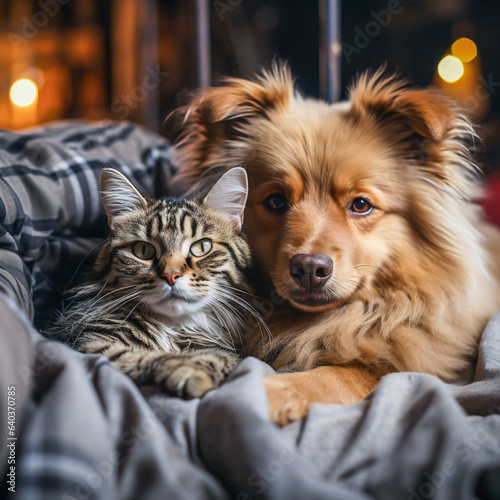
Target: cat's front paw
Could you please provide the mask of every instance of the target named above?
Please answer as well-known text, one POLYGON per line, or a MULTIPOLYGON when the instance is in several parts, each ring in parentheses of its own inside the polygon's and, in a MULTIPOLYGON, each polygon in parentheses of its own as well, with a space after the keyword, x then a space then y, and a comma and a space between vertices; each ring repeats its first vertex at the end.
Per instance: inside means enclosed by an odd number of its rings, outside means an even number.
POLYGON ((185 399, 190 399, 203 396, 207 392, 220 386, 237 364, 238 359, 235 355, 219 351, 197 351, 197 352, 181 354, 177 356, 166 358, 161 364, 157 371, 156 379, 158 384, 164 388, 169 393, 185 399))

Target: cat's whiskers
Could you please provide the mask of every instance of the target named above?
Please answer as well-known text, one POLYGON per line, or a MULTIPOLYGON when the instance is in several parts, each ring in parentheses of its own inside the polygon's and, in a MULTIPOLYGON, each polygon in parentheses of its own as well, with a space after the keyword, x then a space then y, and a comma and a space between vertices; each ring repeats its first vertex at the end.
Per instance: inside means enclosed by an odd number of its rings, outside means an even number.
MULTIPOLYGON (((129 289, 137 289, 137 285, 128 285, 115 289, 110 290, 106 294, 102 295, 102 293, 107 287, 109 281, 109 277, 108 279, 102 288, 97 292, 93 298, 87 299, 88 301, 89 307, 94 305, 100 301, 105 300, 109 296, 116 293, 125 291, 129 289)), ((71 305, 74 300, 82 298, 94 293, 93 285, 89 285, 81 288, 78 292, 73 298, 68 307, 71 305)))
MULTIPOLYGON (((97 287, 95 283, 90 285, 83 285, 79 288, 77 292, 72 295, 70 301, 64 303, 61 315, 62 316, 65 311, 71 308, 72 305, 80 300, 87 295, 93 295, 97 287)), ((106 287, 109 281, 109 276, 106 281, 103 285, 97 292, 95 295, 95 299, 97 299, 106 287)))
POLYGON ((241 336, 241 332, 244 328, 243 321, 234 314, 230 314, 231 308, 227 308, 227 303, 223 303, 215 298, 211 298, 208 304, 216 317, 220 326, 227 332, 231 343, 232 350, 236 351, 237 349, 235 345, 235 336, 238 340, 240 345, 242 340, 241 336))
MULTIPOLYGON (((69 338, 73 336, 75 330, 81 325, 90 324, 94 321, 98 321, 104 316, 116 309, 135 299, 141 295, 142 290, 135 290, 135 291, 124 296, 121 296, 103 305, 99 304, 105 296, 94 298, 88 301, 85 308, 77 309, 72 310, 70 313, 65 315, 66 320, 71 324, 68 334, 69 338)), ((74 338, 73 342, 76 342, 83 331, 81 328, 79 334, 74 338)))
MULTIPOLYGON (((228 332, 231 343, 232 349, 234 351, 238 351, 234 341, 234 334, 230 325, 226 321, 225 315, 220 313, 219 307, 217 302, 211 302, 210 305, 214 314, 216 317, 218 322, 221 326, 224 329, 228 332)), ((238 327, 236 330, 238 338, 241 345, 241 335, 238 327)))
POLYGON ((90 255, 99 247, 112 240, 110 239, 112 238, 106 238, 106 239, 100 242, 89 250, 83 258, 82 260, 77 267, 72 276, 66 285, 65 285, 63 293, 67 292, 71 284, 79 272, 80 269, 89 255, 90 255))
MULTIPOLYGON (((259 313, 253 306, 240 297, 239 297, 234 293, 228 290, 223 290, 226 288, 233 288, 226 285, 219 284, 217 286, 219 287, 218 291, 222 297, 237 304, 253 316, 257 321, 261 334, 266 334, 272 340, 272 335, 269 329, 259 313)), ((233 307, 227 303, 223 304, 227 307, 233 307)), ((238 310, 238 314, 242 315, 241 314, 238 310)), ((243 315, 243 319, 245 319, 243 315)))
POLYGON ((257 297, 251 293, 246 291, 242 289, 237 288, 226 284, 218 283, 216 284, 219 286, 221 286, 225 288, 225 289, 232 290, 238 293, 239 294, 243 294, 248 296, 253 299, 258 299, 258 297, 257 297))
POLYGON ((110 301, 106 301, 103 305, 99 303, 104 302, 105 298, 106 297, 102 297, 95 301, 89 303, 88 311, 92 311, 95 310, 98 316, 101 312, 106 312, 111 311, 125 304, 141 295, 142 291, 141 289, 137 290, 138 289, 128 294, 120 296, 110 301))
POLYGON ((93 304, 88 304, 88 306, 78 311, 73 311, 69 314, 66 317, 77 323, 90 323, 95 318, 101 318, 102 316, 135 299, 141 295, 141 291, 135 291, 128 295, 104 304, 105 305, 93 304))

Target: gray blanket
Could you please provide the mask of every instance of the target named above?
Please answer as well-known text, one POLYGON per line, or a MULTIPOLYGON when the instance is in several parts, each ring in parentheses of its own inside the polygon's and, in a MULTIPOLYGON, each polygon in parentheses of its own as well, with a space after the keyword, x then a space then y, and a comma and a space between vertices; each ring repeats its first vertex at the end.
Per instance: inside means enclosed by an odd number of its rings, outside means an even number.
POLYGON ((491 322, 483 337, 475 383, 459 388, 445 384, 431 376, 409 373, 387 375, 365 401, 349 406, 313 405, 306 419, 280 430, 269 422, 262 380, 269 368, 253 358, 246 359, 223 386, 199 400, 185 401, 168 397, 151 387, 138 388, 125 376, 111 368, 105 358, 78 354, 67 347, 38 338, 33 345, 33 375, 30 391, 31 397, 23 413, 23 423, 18 430, 16 494, 23 499, 174 499, 270 498, 275 499, 420 499, 500 498, 500 316, 491 322))
MULTIPOLYGON (((33 317, 45 322, 63 280, 74 271, 73 264, 86 253, 91 239, 103 236, 91 228, 101 227, 100 210, 87 210, 85 217, 76 220, 68 193, 94 200, 98 193, 90 189, 102 165, 91 162, 91 156, 104 158, 113 154, 101 148, 130 148, 124 161, 113 164, 140 180, 145 194, 159 178, 168 180, 169 164, 168 147, 157 137, 140 130, 128 130, 126 139, 117 138, 126 127, 120 125, 98 134, 99 150, 89 147, 74 166, 72 154, 58 168, 65 176, 55 176, 52 161, 41 180, 37 171, 12 170, 12 178, 1 179, 0 198, 4 204, 0 254, 0 373, 2 414, 0 418, 2 487, 11 498, 30 499, 230 499, 423 499, 500 498, 500 316, 493 319, 483 335, 474 383, 461 387, 448 385, 431 376, 412 373, 389 374, 364 401, 348 406, 313 404, 306 419, 280 429, 270 423, 262 377, 273 370, 254 358, 245 359, 223 386, 199 400, 184 401, 166 396, 153 387, 137 388, 127 377, 113 369, 103 357, 79 354, 66 346, 46 340, 32 326, 33 317), (51 199, 50 212, 59 215, 55 226, 41 212, 43 194, 58 184, 61 196, 51 199), (35 190, 37 194, 36 210, 23 198, 35 190), (5 203, 5 185, 13 202, 5 203), (14 397, 9 401, 8 388, 14 387, 14 397), (129 152, 134 143, 140 153, 129 152)), ((89 139, 92 129, 84 127, 70 142, 54 136, 68 137, 68 130, 52 133, 53 148, 89 139)), ((17 150, 8 154, 18 155, 29 142, 25 141, 17 150)))

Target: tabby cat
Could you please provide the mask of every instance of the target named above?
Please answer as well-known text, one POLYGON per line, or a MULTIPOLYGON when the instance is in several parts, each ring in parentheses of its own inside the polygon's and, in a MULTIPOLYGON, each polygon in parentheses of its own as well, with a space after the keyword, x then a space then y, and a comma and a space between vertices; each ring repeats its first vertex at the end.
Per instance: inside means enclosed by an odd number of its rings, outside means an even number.
POLYGON ((49 333, 69 343, 83 353, 103 353, 113 365, 132 378, 137 384, 154 383, 170 393, 185 398, 198 397, 221 384, 238 362, 239 342, 247 324, 246 314, 253 311, 241 295, 247 292, 245 275, 251 263, 249 247, 240 231, 247 194, 247 177, 243 168, 234 168, 222 176, 205 198, 180 201, 170 198, 155 200, 145 199, 123 174, 113 169, 104 169, 101 175, 101 193, 110 228, 110 235, 99 252, 92 270, 85 282, 72 291, 70 303, 49 333))

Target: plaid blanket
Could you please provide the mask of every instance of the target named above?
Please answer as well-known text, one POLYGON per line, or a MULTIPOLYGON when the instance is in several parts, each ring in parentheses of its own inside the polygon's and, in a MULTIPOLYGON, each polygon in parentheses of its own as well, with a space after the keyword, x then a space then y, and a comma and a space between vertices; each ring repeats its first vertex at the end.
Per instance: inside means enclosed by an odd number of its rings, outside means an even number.
POLYGON ((45 327, 55 306, 59 304, 65 285, 70 282, 86 254, 104 239, 107 229, 106 221, 99 196, 98 181, 101 169, 108 166, 122 170, 146 196, 154 196, 165 192, 174 168, 169 144, 157 135, 127 123, 95 125, 73 122, 67 122, 21 134, 2 132, 0 136, 0 286, 3 291, 13 297, 39 328, 45 327))
POLYGON ((167 192, 168 182, 175 170, 172 150, 161 137, 130 124, 104 124, 100 126, 71 122, 19 134, 0 132, 0 474, 0 492, 21 500, 238 499, 385 499, 499 499, 500 492, 500 315, 493 319, 483 335, 474 382, 463 387, 450 386, 431 376, 417 373, 388 374, 366 399, 353 405, 313 405, 305 419, 278 430, 269 420, 263 378, 272 368, 252 358, 244 359, 223 386, 192 402, 169 397, 154 387, 136 387, 128 377, 112 368, 103 356, 85 355, 42 337, 32 325, 42 328, 88 252, 106 236, 106 226, 98 195, 98 172, 105 166, 114 166, 132 178, 143 194, 153 196, 167 192))

